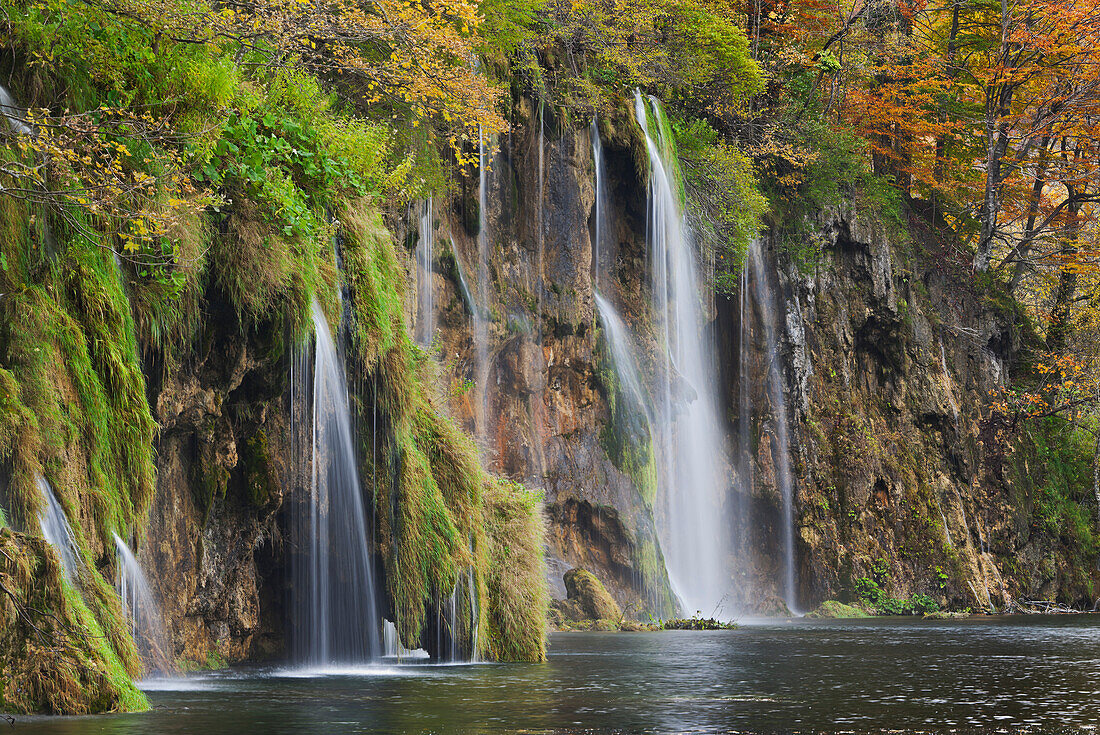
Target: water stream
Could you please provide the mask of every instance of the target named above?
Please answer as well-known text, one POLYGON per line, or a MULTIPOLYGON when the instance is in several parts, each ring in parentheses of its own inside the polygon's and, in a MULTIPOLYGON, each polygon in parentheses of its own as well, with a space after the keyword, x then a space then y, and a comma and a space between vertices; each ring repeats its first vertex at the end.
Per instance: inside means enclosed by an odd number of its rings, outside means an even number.
POLYGON ((476 418, 477 435, 484 446, 490 433, 488 423, 489 401, 489 387, 488 322, 490 318, 489 281, 488 184, 489 155, 484 134, 479 126, 479 222, 477 240, 478 259, 477 264, 477 308, 473 316, 473 332, 475 352, 475 375, 476 391, 480 398, 479 414, 476 418))
POLYGON ((635 92, 635 116, 645 136, 650 165, 647 236, 651 269, 652 307, 658 330, 661 352, 657 390, 661 480, 659 486, 662 513, 657 517, 670 579, 688 614, 729 615, 733 612, 728 605, 730 532, 723 507, 728 484, 723 479, 725 460, 717 394, 713 381, 716 370, 713 345, 705 335, 701 292, 703 285, 697 276, 694 249, 681 212, 677 165, 659 102, 635 92))
POLYGON ((777 483, 781 498, 782 527, 780 544, 783 562, 781 591, 787 607, 794 613, 798 611, 795 579, 794 534, 793 508, 795 487, 790 464, 790 449, 787 408, 776 309, 776 298, 765 268, 761 242, 755 238, 749 248, 748 266, 753 276, 757 305, 759 309, 766 351, 765 356, 766 387, 772 415, 772 455, 777 483))
POLYGON ((425 349, 430 348, 434 335, 434 306, 432 276, 434 257, 434 243, 433 200, 430 196, 420 204, 420 215, 418 219, 418 241, 415 252, 417 280, 416 286, 417 300, 416 341, 425 349))
MULTIPOLYGON (((377 605, 366 513, 357 470, 347 386, 342 365, 325 316, 315 299, 311 309, 315 337, 312 373, 312 405, 309 503, 300 504, 294 564, 295 655, 300 663, 315 666, 370 662, 381 657, 381 619, 377 605)), ((309 393, 308 385, 297 388, 303 396, 309 393)), ((306 370, 300 370, 299 380, 307 380, 306 370)))
POLYGON ((79 577, 80 552, 74 534, 65 514, 51 487, 44 477, 38 475, 35 480, 40 493, 42 504, 39 514, 39 525, 42 535, 57 551, 61 561, 64 574, 70 583, 75 583, 79 577))
POLYGON ((172 650, 159 605, 140 564, 128 546, 118 535, 114 534, 118 565, 117 590, 131 624, 131 633, 147 674, 154 673, 166 673, 174 670, 172 650))

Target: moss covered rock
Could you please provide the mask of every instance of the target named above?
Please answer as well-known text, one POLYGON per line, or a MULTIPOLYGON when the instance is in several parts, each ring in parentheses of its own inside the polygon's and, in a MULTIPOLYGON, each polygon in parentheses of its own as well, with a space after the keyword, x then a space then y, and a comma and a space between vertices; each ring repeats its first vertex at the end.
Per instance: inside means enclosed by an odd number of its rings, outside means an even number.
POLYGON ((576 605, 576 609, 581 613, 584 619, 593 620, 620 620, 623 616, 620 607, 608 592, 602 583, 589 571, 579 568, 575 568, 565 572, 564 579, 567 592, 568 600, 576 605))
POLYGON ((146 698, 134 685, 95 619, 78 594, 64 579, 58 558, 44 540, 0 528, 0 711, 16 713, 82 714, 111 711, 136 711, 148 708, 146 698))
POLYGON ((872 617, 870 613, 861 607, 847 604, 833 600, 827 600, 821 604, 818 608, 806 615, 807 618, 818 619, 865 618, 872 617))

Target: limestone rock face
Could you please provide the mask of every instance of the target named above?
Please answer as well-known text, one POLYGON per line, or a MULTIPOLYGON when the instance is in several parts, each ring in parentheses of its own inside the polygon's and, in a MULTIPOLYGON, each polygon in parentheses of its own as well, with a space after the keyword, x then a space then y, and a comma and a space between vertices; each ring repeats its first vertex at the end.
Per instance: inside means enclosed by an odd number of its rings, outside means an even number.
MULTIPOLYGON (((674 607, 657 537, 655 500, 626 464, 609 456, 611 412, 607 346, 602 344, 594 299, 593 227, 595 195, 591 139, 587 122, 562 119, 550 105, 544 106, 541 127, 537 104, 526 97, 517 104, 511 133, 488 143, 489 148, 484 241, 479 244, 478 179, 475 171, 450 202, 434 201, 433 236, 435 255, 431 280, 436 310, 435 344, 451 411, 479 441, 484 464, 492 471, 544 491, 549 530, 550 585, 561 598, 560 570, 580 566, 596 571, 614 597, 635 616, 651 611, 672 613, 674 607), (485 345, 476 344, 476 313, 484 314, 485 345), (539 170, 541 128, 543 169, 539 170)), ((606 271, 601 292, 629 316, 640 340, 653 344, 645 303, 645 173, 637 168, 631 148, 624 144, 605 148, 617 213, 609 224, 615 252, 600 259, 606 271)), ((396 217, 389 224, 408 246, 410 281, 407 312, 415 320, 417 216, 396 217)))
POLYGON ((138 555, 160 600, 169 630, 174 632, 175 656, 192 666, 270 657, 284 651, 283 547, 277 518, 290 459, 285 360, 259 357, 265 353, 262 327, 242 331, 228 311, 209 321, 203 351, 181 369, 149 382, 159 424, 157 488, 145 537, 154 541, 138 546, 138 555))

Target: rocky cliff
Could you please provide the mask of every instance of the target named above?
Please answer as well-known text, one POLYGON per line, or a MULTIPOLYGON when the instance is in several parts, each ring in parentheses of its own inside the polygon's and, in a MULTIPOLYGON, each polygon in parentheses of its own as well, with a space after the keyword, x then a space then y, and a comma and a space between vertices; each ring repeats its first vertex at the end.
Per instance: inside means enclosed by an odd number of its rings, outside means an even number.
MULTIPOLYGON (((1010 610, 1022 600, 1043 598, 1089 605, 1096 574, 1072 538, 1036 517, 1045 475, 994 467, 981 438, 991 392, 1011 382, 1032 336, 1016 307, 960 267, 926 220, 910 210, 904 223, 890 219, 853 192, 848 202, 820 210, 796 228, 770 227, 761 236, 766 293, 749 277, 733 293, 714 298, 707 326, 718 346, 728 453, 728 494, 719 508, 730 530, 730 607, 745 615, 811 608, 826 599, 932 600, 937 607, 1010 610), (794 479, 794 598, 784 599, 783 504, 777 460, 777 413, 783 411, 789 428, 789 466, 794 479), (769 394, 767 372, 773 349, 780 364, 782 401, 769 394), (765 341, 765 306, 775 312, 774 346, 765 341)), ((593 299, 593 274, 599 266, 611 272, 609 292, 643 351, 649 376, 657 342, 650 308, 646 232, 646 170, 638 130, 625 109, 602 127, 612 205, 613 252, 593 263, 595 196, 590 121, 525 97, 516 101, 511 135, 491 142, 484 217, 479 219, 478 179, 473 174, 456 197, 434 206, 431 284, 438 315, 433 350, 443 365, 452 410, 478 438, 485 463, 496 471, 546 490, 551 580, 557 599, 565 599, 562 574, 579 566, 594 571, 631 615, 668 612, 671 593, 662 563, 659 511, 644 475, 617 444, 614 374, 593 299)), ((410 283, 416 285, 417 221, 405 220, 410 283)), ((410 320, 418 320, 415 295, 406 302, 410 320)))

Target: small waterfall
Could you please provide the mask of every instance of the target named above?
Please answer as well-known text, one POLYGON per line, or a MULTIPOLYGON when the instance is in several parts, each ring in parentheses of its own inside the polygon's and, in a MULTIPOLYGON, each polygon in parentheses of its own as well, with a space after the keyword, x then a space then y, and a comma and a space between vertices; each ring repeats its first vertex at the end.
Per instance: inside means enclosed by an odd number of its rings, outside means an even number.
MULTIPOLYGON (((750 315, 747 309, 748 301, 748 265, 746 256, 741 268, 739 302, 739 327, 738 424, 738 478, 740 486, 739 500, 737 509, 739 522, 744 523, 750 518, 750 512, 747 503, 751 496, 754 485, 752 449, 752 388, 750 371, 751 335, 750 315)), ((752 552, 743 545, 739 551, 744 554, 752 552)), ((747 534, 742 537, 742 542, 746 540, 747 534)))
POLYGON ((642 385, 642 380, 635 356, 636 351, 625 325, 615 308, 600 294, 596 292, 595 297, 599 314, 611 352, 612 360, 616 374, 636 413, 645 419, 648 431, 653 418, 649 402, 645 399, 646 393, 642 385))
POLYGON ((63 509, 45 478, 39 475, 36 479, 42 502, 42 507, 39 513, 39 524, 42 535, 58 552, 66 579, 71 583, 75 583, 79 578, 80 553, 75 537, 63 509))
MULTIPOLYGON (((346 379, 326 318, 315 298, 311 310, 315 339, 312 379, 312 446, 310 496, 300 512, 294 574, 297 657, 304 663, 315 665, 370 662, 381 656, 381 618, 375 596, 368 521, 358 476, 346 379)), ((308 395, 307 370, 298 368, 301 395, 308 395)))
POLYGON ((32 128, 23 121, 26 114, 26 110, 16 104, 15 100, 7 88, 0 84, 0 112, 7 121, 9 126, 14 133, 21 134, 31 134, 32 128))
POLYGON ((473 567, 468 567, 466 576, 467 588, 470 611, 470 650, 469 661, 476 663, 481 661, 479 650, 480 611, 473 567))
POLYGON ((146 672, 163 673, 173 671, 172 650, 159 606, 140 564, 128 546, 117 534, 113 534, 117 552, 118 568, 117 590, 131 624, 131 633, 146 672))
POLYGON ((725 460, 717 394, 713 381, 716 370, 713 347, 705 336, 701 281, 697 275, 696 256, 680 209, 678 171, 659 102, 651 97, 649 103, 656 125, 656 139, 651 135, 646 100, 635 91, 635 114, 645 137, 650 165, 647 235, 650 249, 653 311, 663 348, 663 364, 658 369, 658 389, 661 459, 663 519, 659 518, 670 579, 689 613, 719 614, 730 586, 728 558, 731 547, 729 525, 725 519, 725 460))
POLYGON ((782 357, 778 340, 778 321, 776 313, 776 297, 766 274, 760 240, 754 239, 750 246, 748 263, 753 275, 757 304, 759 308, 766 350, 766 386, 773 417, 773 436, 772 453, 778 487, 782 501, 781 547, 783 558, 783 577, 782 594, 788 609, 793 613, 797 613, 797 601, 795 575, 793 506, 795 489, 790 464, 790 450, 786 401, 782 368, 782 357))
POLYGON ((434 256, 434 234, 432 206, 434 202, 430 196, 421 203, 418 231, 419 236, 415 254, 417 269, 417 321, 416 340, 424 349, 430 348, 434 335, 434 309, 432 275, 434 256))
POLYGON ((475 320, 479 318, 479 308, 473 297, 461 260, 457 252, 452 251, 458 278, 461 294, 468 310, 475 320))
POLYGON ((387 658, 400 660, 407 659, 422 659, 430 657, 428 653, 425 649, 408 649, 401 645, 398 633, 395 624, 388 620, 383 620, 383 656, 387 658))
POLYGON ((653 418, 638 366, 635 345, 622 319, 613 304, 602 295, 602 271, 600 255, 607 230, 606 218, 609 208, 604 184, 606 171, 604 167, 602 143, 595 118, 591 130, 595 180, 595 223, 593 241, 593 274, 594 298, 610 349, 616 375, 639 415, 646 419, 648 432, 653 418))
POLYGON ((599 132, 597 119, 594 115, 591 125, 590 133, 594 168, 595 184, 595 229, 592 245, 592 260, 593 286, 596 291, 602 291, 601 277, 602 273, 601 255, 603 240, 606 228, 605 221, 607 209, 607 196, 604 185, 605 177, 605 167, 602 143, 599 132))
POLYGON ((543 301, 543 278, 545 235, 545 184, 544 161, 545 141, 544 100, 540 97, 538 110, 539 124, 538 153, 538 187, 537 196, 538 200, 537 239, 537 282, 536 337, 541 347, 542 341, 542 330, 541 325, 543 301))
POLYGON ((480 439, 485 442, 489 434, 488 419, 489 392, 488 377, 489 368, 488 349, 488 323, 490 316, 489 289, 489 269, 488 265, 489 253, 488 228, 488 154, 483 132, 479 126, 479 226, 477 239, 478 251, 477 281, 478 295, 478 302, 473 321, 474 343, 476 356, 475 375, 476 389, 480 394, 480 416, 476 417, 477 431, 480 439))

